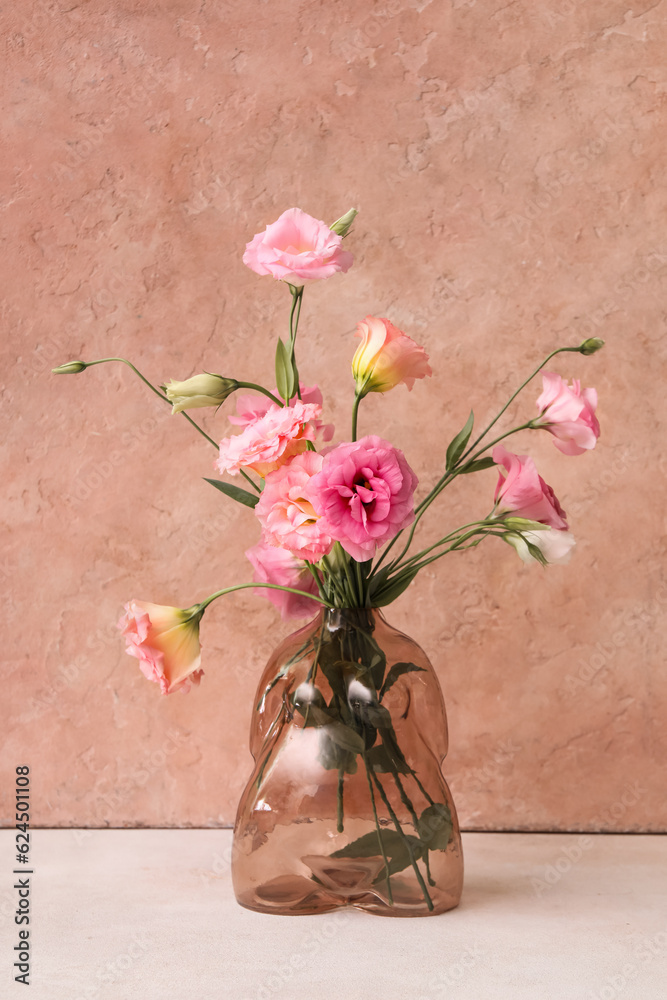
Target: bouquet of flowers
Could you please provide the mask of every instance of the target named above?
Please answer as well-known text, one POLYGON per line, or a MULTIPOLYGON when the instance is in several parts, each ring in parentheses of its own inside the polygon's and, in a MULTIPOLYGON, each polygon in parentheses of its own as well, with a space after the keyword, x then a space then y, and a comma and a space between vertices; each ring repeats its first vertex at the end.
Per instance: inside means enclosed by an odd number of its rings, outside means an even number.
MULTIPOLYGON (((230 502, 244 504, 257 519, 262 538, 246 554, 254 570, 253 581, 229 586, 186 608, 162 606, 131 599, 119 624, 128 649, 147 678, 158 683, 163 694, 187 691, 202 680, 199 626, 207 607, 221 596, 249 586, 268 597, 286 618, 312 617, 320 609, 317 627, 297 633, 289 657, 279 652, 260 685, 257 708, 261 713, 282 684, 281 700, 257 739, 257 767, 251 786, 257 791, 277 754, 276 713, 286 712, 302 731, 316 731, 318 765, 336 775, 336 835, 345 831, 344 782, 362 764, 374 816, 371 830, 325 856, 362 865, 367 883, 393 903, 392 875, 409 868, 427 905, 432 878, 428 852, 446 850, 452 839, 452 808, 441 788, 436 798, 425 786, 400 740, 389 708, 390 695, 428 669, 414 651, 405 661, 390 657, 377 638, 369 616, 401 595, 424 567, 452 552, 475 547, 488 537, 499 538, 514 548, 523 561, 543 564, 567 561, 574 543, 563 508, 529 456, 509 452, 506 439, 523 430, 548 431, 563 455, 579 455, 594 447, 599 436, 596 391, 543 369, 560 353, 593 354, 604 345, 597 337, 552 351, 518 388, 487 426, 476 433, 473 413, 447 446, 435 486, 416 500, 417 478, 403 452, 377 434, 358 435, 361 402, 370 393, 387 393, 432 375, 426 351, 388 319, 367 315, 355 330, 360 341, 351 359, 351 424, 341 441, 333 444, 334 428, 323 420, 323 397, 317 386, 302 383, 296 356, 299 322, 306 285, 350 270, 354 257, 344 246, 357 212, 352 210, 330 226, 293 207, 248 243, 242 261, 255 272, 284 282, 291 300, 287 336, 276 341, 274 388, 209 371, 156 387, 125 358, 69 362, 53 371, 75 374, 100 363, 123 362, 216 448, 218 477, 206 480, 230 502), (421 521, 455 478, 495 468, 497 479, 487 513, 449 531, 426 548, 419 548, 417 534, 421 521), (239 431, 214 441, 189 415, 196 408, 221 406, 233 397, 237 411, 227 418, 239 431), (501 431, 495 428, 511 402, 541 372, 542 386, 533 414, 518 425, 501 431), (398 797, 392 806, 386 781, 398 797)), ((321 864, 312 863, 311 881, 326 886, 321 864)))

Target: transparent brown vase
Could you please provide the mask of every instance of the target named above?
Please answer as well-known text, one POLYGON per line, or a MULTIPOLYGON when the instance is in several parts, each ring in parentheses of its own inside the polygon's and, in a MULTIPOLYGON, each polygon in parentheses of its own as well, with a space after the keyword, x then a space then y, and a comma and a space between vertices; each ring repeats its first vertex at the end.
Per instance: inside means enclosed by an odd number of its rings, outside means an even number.
POLYGON ((250 746, 256 765, 240 801, 235 828, 232 869, 237 902, 252 910, 282 914, 312 914, 349 906, 386 916, 417 916, 441 913, 458 905, 462 889, 463 861, 455 807, 440 768, 447 750, 447 725, 441 689, 430 662, 416 643, 387 624, 379 610, 323 610, 314 621, 285 640, 272 656, 260 682, 253 712, 250 746))

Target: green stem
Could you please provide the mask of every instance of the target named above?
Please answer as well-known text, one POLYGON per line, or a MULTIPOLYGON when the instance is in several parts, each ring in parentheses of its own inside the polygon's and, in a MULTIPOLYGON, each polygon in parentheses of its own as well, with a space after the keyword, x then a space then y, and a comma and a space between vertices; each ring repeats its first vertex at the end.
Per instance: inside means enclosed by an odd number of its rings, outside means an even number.
POLYGON ((343 820, 343 801, 344 769, 339 766, 338 773, 337 796, 337 832, 341 833, 344 829, 343 820))
POLYGON ((349 561, 346 559, 344 563, 344 568, 348 586, 347 601, 348 599, 347 607, 359 607, 359 600, 355 595, 355 582, 353 578, 349 561))
POLYGON ((572 347, 559 348, 551 352, 510 397, 507 402, 491 422, 461 457, 458 464, 461 464, 465 459, 476 447, 505 412, 514 400, 525 387, 544 367, 556 354, 569 352, 580 353, 580 346, 572 347))
POLYGON ((239 381, 237 382, 238 388, 248 388, 259 392, 270 398, 275 403, 281 407, 285 406, 285 403, 274 395, 268 390, 260 385, 251 382, 239 381))
MULTIPOLYGON (((417 814, 411 801, 405 790, 403 785, 397 772, 393 770, 392 775, 399 791, 399 794, 404 805, 408 810, 412 818, 416 833, 419 837, 419 822, 417 814)), ((428 850, 426 850, 424 858, 425 865, 428 883, 432 886, 435 886, 436 882, 432 879, 428 855, 428 850)))
POLYGON ((243 469, 238 470, 244 478, 253 488, 257 492, 261 494, 261 489, 243 469))
POLYGON ((190 620, 195 617, 200 617, 206 608, 215 600, 232 592, 244 589, 253 588, 259 588, 276 589, 310 598, 326 607, 332 607, 326 600, 311 593, 298 589, 274 584, 259 582, 252 582, 228 587, 216 592, 199 604, 193 606, 192 613, 187 620, 190 620))
POLYGON ((355 568, 357 587, 357 592, 358 606, 362 607, 366 606, 367 600, 367 593, 364 593, 364 587, 361 568, 361 564, 355 560, 354 564, 355 568))
MULTIPOLYGON (((418 572, 426 566, 442 557, 449 552, 457 550, 463 543, 476 534, 480 534, 485 535, 490 533, 483 530, 479 531, 475 530, 467 533, 459 538, 453 544, 443 551, 419 563, 411 565, 407 568, 410 573, 418 572)), ((405 565, 399 568, 398 575, 405 571, 405 565)))
POLYGON ((358 410, 362 396, 357 393, 355 396, 352 412, 352 436, 351 438, 352 442, 356 442, 357 438, 357 432, 358 410))
POLYGON ((414 770, 412 768, 410 772, 416 783, 419 789, 431 806, 435 803, 433 799, 425 788, 414 770))
POLYGON ((304 286, 297 287, 295 286, 290 286, 290 290, 292 295, 292 304, 289 321, 290 331, 290 357, 294 361, 295 351, 295 344, 300 316, 302 298, 303 296, 304 286))
POLYGON ((381 830, 376 806, 376 802, 371 777, 371 772, 367 761, 366 754, 362 754, 364 761, 366 772, 377 835, 380 851, 384 861, 387 884, 387 896, 389 904, 393 906, 393 897, 391 885, 391 878, 389 868, 389 864, 381 834, 381 830))
MULTIPOLYGON (((416 517, 411 530, 409 541, 400 558, 408 550, 418 523, 424 511, 442 491, 459 473, 458 469, 468 460, 470 455, 500 418, 519 394, 526 386, 544 367, 553 357, 560 353, 580 353, 580 347, 559 348, 549 354, 509 398, 507 402, 484 430, 466 450, 456 464, 456 468, 445 473, 433 489, 416 509, 416 517)), ((374 568, 374 573, 378 570, 384 559, 402 534, 400 531, 390 542, 374 568)), ((486 450, 505 437, 531 424, 516 428, 487 445, 481 450, 486 450)))
MULTIPOLYGON (((462 458, 457 465, 462 467, 453 469, 446 473, 422 502, 416 507, 416 516, 411 528, 407 542, 398 557, 394 559, 390 565, 390 569, 395 568, 408 551, 412 543, 419 522, 430 505, 453 479, 462 473, 464 466, 461 466, 462 458)), ((470 457, 467 461, 474 461, 484 452, 506 438, 524 429, 534 428, 534 421, 529 421, 506 432, 487 444, 478 452, 470 457)), ((376 571, 400 534, 400 532, 390 543, 375 567, 376 571)))
POLYGON ((406 837, 399 820, 391 805, 384 789, 377 775, 373 774, 373 778, 391 818, 397 831, 405 840, 411 863, 429 910, 433 910, 434 906, 426 885, 418 866, 410 844, 406 837))
MULTIPOLYGON (((99 364, 117 361, 126 365, 162 400, 166 401, 170 406, 172 405, 167 396, 157 388, 130 362, 126 359, 117 357, 112 357, 97 360, 90 362, 85 362, 86 367, 90 367, 99 364)), ((181 415, 205 438, 218 450, 220 445, 206 433, 185 411, 181 411, 181 415)))
POLYGON ((321 579, 314 565, 306 560, 306 566, 315 581, 318 588, 319 595, 323 598, 325 598, 325 594, 321 579))
MULTIPOLYGON (((472 527, 485 525, 490 522, 488 517, 481 521, 471 522, 460 527, 445 536, 437 542, 408 559, 400 566, 403 570, 413 562, 418 561, 434 549, 457 537, 460 532, 472 527)), ((408 546, 406 546, 402 553, 390 564, 389 569, 390 572, 398 568, 407 550, 408 546)))

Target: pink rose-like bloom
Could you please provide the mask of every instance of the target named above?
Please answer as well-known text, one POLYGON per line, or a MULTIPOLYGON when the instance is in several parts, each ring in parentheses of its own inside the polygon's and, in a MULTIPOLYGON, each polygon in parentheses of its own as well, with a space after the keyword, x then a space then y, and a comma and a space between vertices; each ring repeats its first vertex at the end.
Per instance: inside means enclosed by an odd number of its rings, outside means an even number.
POLYGON ((598 399, 596 389, 586 387, 582 392, 579 380, 574 379, 571 386, 560 376, 554 373, 543 373, 543 391, 536 403, 540 413, 539 424, 551 433, 556 439, 553 444, 563 453, 569 455, 577 455, 594 448, 600 435, 600 425, 595 415, 598 399))
POLYGON ((192 684, 199 685, 202 675, 198 620, 188 620, 188 612, 179 608, 132 600, 125 605, 125 615, 118 621, 118 627, 125 638, 128 654, 138 658, 140 669, 149 680, 159 683, 162 693, 169 694, 179 690, 186 693, 192 684))
POLYGON ((358 324, 356 335, 362 339, 352 361, 352 369, 358 393, 385 392, 401 383, 405 384, 410 391, 413 387, 415 379, 433 375, 425 351, 408 336, 385 319, 369 316, 358 324))
POLYGON ((566 514, 561 507, 553 490, 538 474, 534 461, 528 456, 519 456, 509 452, 500 444, 493 449, 492 455, 494 462, 501 468, 494 498, 498 506, 498 513, 511 513, 517 516, 542 523, 559 530, 567 530, 566 514))
POLYGON ((264 488, 254 510, 263 528, 263 539, 271 545, 286 548, 301 560, 316 562, 333 548, 333 540, 324 528, 324 521, 315 511, 310 501, 305 496, 306 489, 312 477, 322 469, 323 456, 315 452, 307 451, 295 457, 275 471, 267 475, 264 488))
MULTIPOLYGON (((255 582, 270 583, 302 590, 317 595, 317 584, 303 562, 297 559, 287 550, 274 547, 262 541, 244 553, 254 567, 253 578, 255 582)), ((283 619, 310 617, 317 612, 319 604, 305 596, 268 588, 258 588, 254 593, 258 596, 265 597, 279 609, 283 619)))
MULTIPOLYGON (((237 394, 236 401, 237 416, 231 415, 228 418, 231 423, 244 428, 264 416, 268 410, 273 404, 267 396, 254 394, 237 394)), ((300 386, 302 402, 317 404, 321 407, 323 403, 322 393, 317 386, 307 387, 302 384, 300 386)), ((321 435, 323 441, 328 441, 333 437, 334 429, 334 424, 325 424, 316 419, 311 422, 316 435, 321 435)), ((279 397, 279 390, 275 388, 271 390, 274 396, 279 397)))
POLYGON ((357 561, 364 561, 372 557, 379 546, 393 537, 414 520, 413 494, 418 481, 401 451, 379 437, 370 434, 356 442, 339 444, 325 456, 321 471, 312 477, 305 491, 315 510, 325 520, 321 527, 357 561))
POLYGON ((308 281, 327 278, 339 271, 346 272, 353 263, 352 253, 341 249, 342 237, 331 230, 323 221, 319 221, 297 208, 291 208, 286 211, 262 233, 258 234, 247 245, 242 261, 258 274, 272 276, 296 286, 302 286, 308 281))
POLYGON ((247 424, 241 434, 220 441, 220 455, 214 466, 220 473, 237 474, 241 468, 249 468, 263 477, 278 468, 291 457, 305 450, 308 441, 313 439, 315 431, 312 422, 321 414, 321 405, 305 402, 297 399, 290 406, 282 407, 272 403, 262 417, 247 424))

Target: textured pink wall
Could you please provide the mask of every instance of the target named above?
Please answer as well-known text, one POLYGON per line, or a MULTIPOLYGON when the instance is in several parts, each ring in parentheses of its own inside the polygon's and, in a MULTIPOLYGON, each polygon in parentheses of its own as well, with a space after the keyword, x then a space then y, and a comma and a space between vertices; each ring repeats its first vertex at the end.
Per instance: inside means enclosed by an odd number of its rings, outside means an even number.
MULTIPOLYGON (((213 825, 229 823, 251 762, 245 744, 254 687, 270 648, 286 631, 269 604, 245 592, 218 603, 203 623, 206 679, 187 697, 161 698, 123 651, 113 623, 129 596, 186 606, 221 586, 250 578, 242 551, 257 538, 254 518, 207 487, 214 452, 119 365, 57 379, 48 370, 72 357, 128 356, 156 382, 208 369, 272 383, 270 348, 286 321, 287 291, 241 265, 244 242, 291 204, 331 221, 353 204, 361 211, 348 245, 357 257, 352 271, 306 291, 300 365, 306 381, 320 380, 330 416, 347 436, 354 326, 368 312, 386 315, 427 347, 436 378, 365 402, 361 424, 402 446, 423 482, 432 481, 446 444, 473 406, 481 420, 552 347, 600 334, 606 351, 553 366, 599 387, 603 436, 595 453, 571 460, 559 455, 546 435, 521 438, 568 511, 579 544, 569 568, 527 568, 498 540, 430 568, 387 615, 421 642, 439 671, 448 705, 452 749, 446 767, 465 827, 503 829, 664 829, 666 736, 664 527, 667 243, 665 239, 665 5, 649 0, 494 4, 488 0, 196 3, 24 2, 3 7, 2 220, 5 279, 2 295, 4 599, 3 761, 32 764, 36 823, 48 825, 213 825)), ((488 472, 454 487, 424 537, 486 509, 496 477, 488 472)), ((222 412, 204 418, 210 433, 221 437, 227 423, 222 412)), ((8 780, 2 779, 2 821, 11 822, 8 780)))

